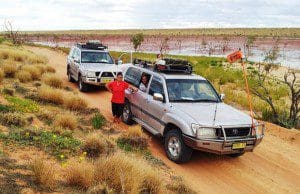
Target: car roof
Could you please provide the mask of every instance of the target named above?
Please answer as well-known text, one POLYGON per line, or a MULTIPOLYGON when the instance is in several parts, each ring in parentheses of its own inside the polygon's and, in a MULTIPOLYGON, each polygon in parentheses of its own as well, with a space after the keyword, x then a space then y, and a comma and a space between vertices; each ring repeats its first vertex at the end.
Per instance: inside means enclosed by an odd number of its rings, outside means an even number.
POLYGON ((206 80, 205 78, 201 76, 196 74, 192 74, 176 73, 166 73, 154 71, 148 68, 145 68, 141 67, 131 64, 127 64, 128 68, 131 67, 137 68, 138 69, 145 73, 146 73, 159 76, 165 79, 193 79, 206 80))

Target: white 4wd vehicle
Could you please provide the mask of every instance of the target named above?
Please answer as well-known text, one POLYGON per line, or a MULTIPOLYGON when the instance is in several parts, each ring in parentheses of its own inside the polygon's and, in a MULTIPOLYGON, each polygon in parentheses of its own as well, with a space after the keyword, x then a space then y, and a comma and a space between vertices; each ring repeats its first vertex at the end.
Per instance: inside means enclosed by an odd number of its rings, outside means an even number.
POLYGON ((133 120, 141 125, 152 134, 164 137, 164 148, 169 159, 177 163, 185 162, 189 160, 192 154, 193 149, 219 154, 226 154, 236 157, 241 155, 248 151, 252 151, 261 141, 264 135, 264 126, 254 121, 255 126, 252 128, 252 120, 250 116, 228 105, 223 102, 224 95, 219 95, 210 82, 201 76, 192 74, 191 66, 175 66, 174 71, 170 66, 155 68, 146 68, 131 64, 129 65, 122 65, 124 68, 124 80, 135 86, 139 87, 142 75, 147 77, 149 81, 144 92, 140 90, 132 95, 129 89, 126 93, 126 102, 123 114, 123 121, 128 124, 131 124, 133 120))
POLYGON ((72 82, 77 81, 80 91, 88 91, 90 85, 103 86, 107 83, 113 80, 120 71, 119 67, 114 62, 112 58, 107 50, 107 47, 95 41, 91 41, 83 44, 79 43, 72 47, 69 54, 67 58, 67 70, 68 80, 72 82))

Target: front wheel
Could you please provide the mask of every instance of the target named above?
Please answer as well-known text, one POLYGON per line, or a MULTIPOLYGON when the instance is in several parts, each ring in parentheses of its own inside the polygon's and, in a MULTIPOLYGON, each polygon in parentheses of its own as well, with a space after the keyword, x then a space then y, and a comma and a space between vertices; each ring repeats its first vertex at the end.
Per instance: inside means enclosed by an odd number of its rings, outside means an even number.
POLYGON ((175 129, 168 131, 165 138, 165 144, 164 142, 165 151, 167 155, 168 158, 176 163, 184 163, 190 160, 193 150, 185 144, 183 140, 181 131, 176 129, 175 129))
POLYGON ((129 102, 125 102, 125 104, 123 110, 122 118, 123 122, 129 125, 133 124, 132 115, 130 104, 129 102))
POLYGON ((87 92, 89 88, 87 84, 83 82, 82 78, 83 77, 79 76, 78 81, 78 86, 80 91, 83 92, 87 92))

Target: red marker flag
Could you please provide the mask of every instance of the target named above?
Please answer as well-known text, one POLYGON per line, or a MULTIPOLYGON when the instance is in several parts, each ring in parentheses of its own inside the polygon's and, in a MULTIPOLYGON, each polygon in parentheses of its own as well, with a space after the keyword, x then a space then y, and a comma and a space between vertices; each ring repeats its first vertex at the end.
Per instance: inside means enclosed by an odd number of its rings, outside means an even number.
POLYGON ((227 58, 230 63, 232 63, 240 59, 242 59, 242 52, 241 51, 238 51, 234 52, 228 55, 227 58))

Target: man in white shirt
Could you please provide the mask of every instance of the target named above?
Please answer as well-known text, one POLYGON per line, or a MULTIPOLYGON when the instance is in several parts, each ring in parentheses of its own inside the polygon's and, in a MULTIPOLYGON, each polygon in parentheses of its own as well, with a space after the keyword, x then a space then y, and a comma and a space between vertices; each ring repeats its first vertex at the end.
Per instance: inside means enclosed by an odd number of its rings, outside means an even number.
POLYGON ((142 75, 141 84, 140 82, 139 88, 142 92, 146 92, 148 85, 148 77, 146 75, 142 75))

